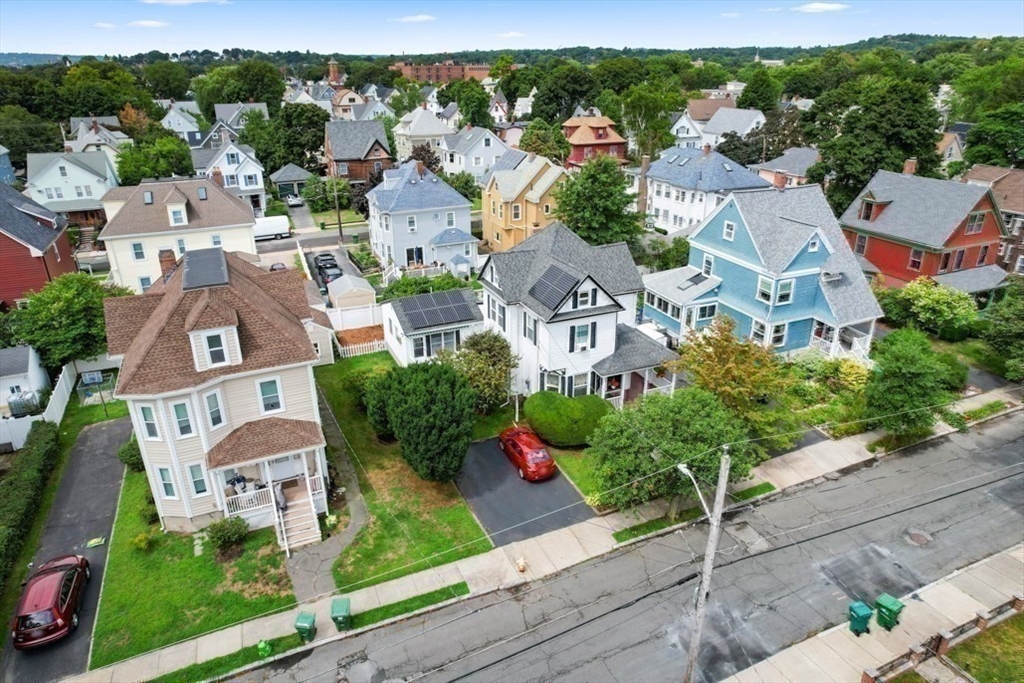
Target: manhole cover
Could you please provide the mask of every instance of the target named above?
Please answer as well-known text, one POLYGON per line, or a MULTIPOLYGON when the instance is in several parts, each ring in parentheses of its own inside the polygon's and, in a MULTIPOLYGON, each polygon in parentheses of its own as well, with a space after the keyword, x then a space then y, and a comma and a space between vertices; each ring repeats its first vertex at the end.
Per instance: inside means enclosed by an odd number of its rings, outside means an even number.
POLYGON ((926 532, 916 529, 907 529, 904 533, 904 539, 909 544, 916 547, 921 547, 926 545, 932 541, 933 537, 926 532))

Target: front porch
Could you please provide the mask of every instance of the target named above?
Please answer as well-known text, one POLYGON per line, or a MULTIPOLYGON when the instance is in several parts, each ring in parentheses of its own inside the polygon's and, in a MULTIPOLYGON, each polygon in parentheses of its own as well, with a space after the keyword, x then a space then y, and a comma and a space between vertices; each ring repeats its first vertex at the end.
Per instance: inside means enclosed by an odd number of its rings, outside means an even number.
POLYGON ((606 398, 616 409, 621 409, 623 405, 649 393, 658 392, 671 396, 676 388, 685 385, 677 373, 663 370, 664 364, 678 358, 676 353, 639 329, 619 323, 616 330, 616 350, 612 355, 593 365, 591 392, 606 398))
POLYGON ((850 325, 838 327, 816 319, 813 322, 809 346, 822 352, 830 358, 852 358, 870 367, 872 363, 868 356, 874 334, 875 320, 866 321, 850 325))

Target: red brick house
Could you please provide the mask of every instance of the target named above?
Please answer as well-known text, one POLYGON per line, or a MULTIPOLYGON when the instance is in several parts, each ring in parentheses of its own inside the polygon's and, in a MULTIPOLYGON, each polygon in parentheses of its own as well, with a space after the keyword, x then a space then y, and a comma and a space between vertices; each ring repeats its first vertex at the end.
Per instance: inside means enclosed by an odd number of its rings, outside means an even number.
POLYGON ((38 291, 49 282, 63 274, 77 271, 77 266, 66 231, 67 225, 66 219, 19 193, 8 185, 0 183, 0 311, 14 308, 29 292, 38 291))
POLYGON ((1004 284, 1005 272, 997 264, 1000 240, 1006 235, 1006 229, 991 192, 987 187, 915 176, 916 162, 908 159, 903 174, 879 170, 840 218, 841 227, 854 253, 870 262, 884 277, 885 285, 899 287, 921 276, 928 276, 938 282, 975 295, 980 304, 986 304, 990 293, 1004 284))
POLYGON ((373 172, 392 168, 392 157, 384 127, 380 120, 360 121, 350 121, 342 120, 325 123, 325 155, 329 177, 347 178, 350 183, 357 184, 364 183, 373 172))
POLYGON ((563 133, 571 145, 571 152, 564 163, 567 168, 580 167, 589 159, 599 154, 604 154, 618 158, 622 163, 626 163, 626 141, 614 130, 615 124, 609 117, 596 115, 574 116, 562 124, 563 133))

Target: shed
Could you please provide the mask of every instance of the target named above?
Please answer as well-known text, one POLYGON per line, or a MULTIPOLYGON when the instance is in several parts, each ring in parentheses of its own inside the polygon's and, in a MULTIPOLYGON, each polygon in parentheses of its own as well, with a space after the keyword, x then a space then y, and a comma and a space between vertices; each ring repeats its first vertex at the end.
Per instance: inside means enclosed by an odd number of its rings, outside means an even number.
POLYGON ((376 302, 376 292, 374 288, 367 280, 357 276, 347 274, 327 284, 328 295, 331 305, 336 308, 348 308, 370 306, 376 302))

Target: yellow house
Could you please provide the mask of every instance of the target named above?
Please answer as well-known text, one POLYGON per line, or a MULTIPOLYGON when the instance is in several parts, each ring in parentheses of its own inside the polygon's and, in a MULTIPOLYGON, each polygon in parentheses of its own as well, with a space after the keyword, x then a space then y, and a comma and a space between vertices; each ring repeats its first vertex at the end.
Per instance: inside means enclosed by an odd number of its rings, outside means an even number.
POLYGON ((552 222, 555 205, 552 190, 566 179, 566 170, 545 157, 516 150, 511 150, 504 155, 486 181, 482 193, 483 239, 488 242, 492 251, 501 252, 512 248, 552 222))

